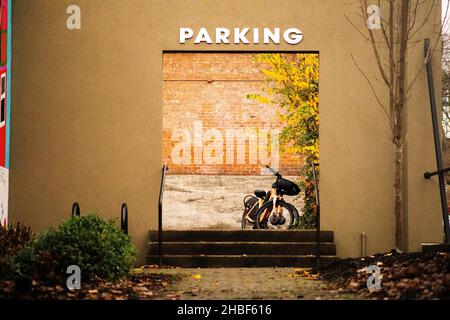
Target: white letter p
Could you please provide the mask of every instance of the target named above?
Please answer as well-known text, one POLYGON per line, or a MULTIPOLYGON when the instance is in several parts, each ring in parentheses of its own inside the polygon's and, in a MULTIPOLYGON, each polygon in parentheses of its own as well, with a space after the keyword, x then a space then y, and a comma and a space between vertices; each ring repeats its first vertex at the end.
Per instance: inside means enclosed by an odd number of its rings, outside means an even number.
POLYGON ((190 28, 180 28, 179 41, 182 44, 186 43, 186 40, 192 38, 194 34, 193 30, 190 28))

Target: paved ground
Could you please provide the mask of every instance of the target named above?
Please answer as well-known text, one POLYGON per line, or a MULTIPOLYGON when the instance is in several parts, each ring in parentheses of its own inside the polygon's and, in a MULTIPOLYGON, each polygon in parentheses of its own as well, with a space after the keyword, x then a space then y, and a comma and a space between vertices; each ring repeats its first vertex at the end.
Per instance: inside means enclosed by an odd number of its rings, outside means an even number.
MULTIPOLYGON (((191 175, 168 175, 166 178, 166 186, 164 194, 163 209, 163 219, 164 229, 188 230, 197 229, 240 229, 240 225, 243 209, 243 199, 246 194, 252 194, 255 189, 270 190, 272 184, 275 180, 275 176, 245 176, 191 175)), ((299 196, 294 197, 286 197, 287 201, 295 205, 300 213, 303 206, 303 199, 299 196)), ((293 181, 297 181, 298 177, 284 177, 293 181)))
POLYGON ((297 299, 306 299, 310 300, 325 299, 362 299, 360 296, 353 294, 326 289, 326 285, 321 281, 309 279, 296 275, 305 269, 281 268, 231 268, 197 269, 148 269, 152 273, 159 273, 175 275, 180 280, 168 286, 163 294, 164 299, 203 300, 207 299, 212 300, 228 299, 232 300, 251 299, 284 299, 288 300, 297 299))

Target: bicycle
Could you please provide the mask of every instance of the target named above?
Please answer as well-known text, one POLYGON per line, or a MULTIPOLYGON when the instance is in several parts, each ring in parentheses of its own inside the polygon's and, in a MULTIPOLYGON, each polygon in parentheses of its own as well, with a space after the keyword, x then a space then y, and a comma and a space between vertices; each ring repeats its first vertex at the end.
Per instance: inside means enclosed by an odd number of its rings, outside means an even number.
POLYGON ((268 166, 266 166, 277 178, 275 182, 272 186, 272 190, 268 192, 261 190, 255 190, 253 195, 246 195, 244 198, 244 211, 241 222, 242 229, 268 229, 285 230, 290 229, 298 223, 299 217, 298 211, 295 206, 285 201, 283 196, 294 196, 300 194, 300 188, 293 182, 283 178, 281 174, 268 166))

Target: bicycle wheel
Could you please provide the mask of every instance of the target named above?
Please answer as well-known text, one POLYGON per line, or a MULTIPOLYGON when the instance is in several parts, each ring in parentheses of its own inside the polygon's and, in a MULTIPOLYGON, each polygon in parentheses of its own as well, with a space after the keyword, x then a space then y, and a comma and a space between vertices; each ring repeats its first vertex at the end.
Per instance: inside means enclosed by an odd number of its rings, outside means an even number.
POLYGON ((292 210, 294 217, 294 222, 292 226, 290 227, 292 228, 296 227, 298 224, 300 219, 300 215, 298 211, 295 206, 291 204, 286 202, 286 205, 292 208, 292 210))
POLYGON ((259 229, 282 230, 286 230, 290 229, 297 224, 299 217, 297 209, 292 205, 283 201, 277 201, 275 209, 272 201, 266 203, 260 208, 256 214, 256 227, 259 229))
POLYGON ((257 216, 248 211, 256 211, 258 208, 258 199, 255 197, 250 195, 245 198, 244 197, 244 202, 245 208, 242 216, 241 223, 241 227, 243 230, 248 229, 254 229, 256 228, 254 223, 250 222, 247 217, 248 215, 252 215, 257 216))

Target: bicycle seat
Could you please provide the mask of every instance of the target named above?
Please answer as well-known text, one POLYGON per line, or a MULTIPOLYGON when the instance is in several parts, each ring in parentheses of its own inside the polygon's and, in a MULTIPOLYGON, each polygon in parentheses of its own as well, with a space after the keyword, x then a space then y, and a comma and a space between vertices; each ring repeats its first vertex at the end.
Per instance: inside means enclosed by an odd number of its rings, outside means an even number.
POLYGON ((255 196, 259 198, 264 199, 266 195, 266 191, 262 190, 254 190, 254 192, 255 196))

